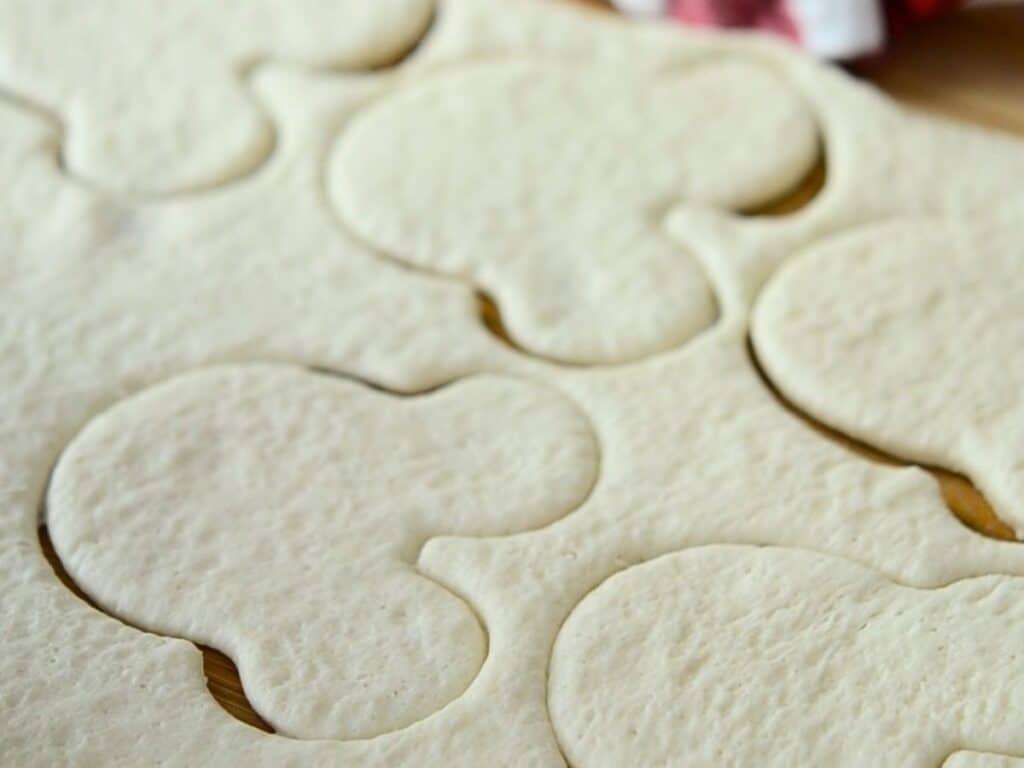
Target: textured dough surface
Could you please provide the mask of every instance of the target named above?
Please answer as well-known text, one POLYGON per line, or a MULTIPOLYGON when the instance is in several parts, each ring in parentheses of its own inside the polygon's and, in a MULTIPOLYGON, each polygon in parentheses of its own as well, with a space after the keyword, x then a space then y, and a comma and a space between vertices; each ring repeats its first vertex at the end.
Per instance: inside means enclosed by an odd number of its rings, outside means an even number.
POLYGON ((467 280, 495 296, 510 335, 528 351, 568 363, 613 363, 647 356, 679 345, 715 321, 714 295, 696 260, 662 233, 660 218, 669 205, 683 200, 726 208, 745 208, 785 192, 806 174, 818 156, 815 120, 797 94, 765 69, 739 62, 715 62, 652 73, 634 68, 515 62, 466 69, 408 89, 361 114, 343 134, 331 157, 330 190, 343 221, 378 248, 422 268, 467 280))
POLYGON ((942 768, 1019 768, 1024 765, 1024 758, 1017 758, 1005 755, 990 754, 962 751, 954 754, 942 764, 942 768))
POLYGON ((67 133, 63 159, 71 170, 105 188, 125 193, 169 193, 211 186, 252 169, 271 152, 275 141, 272 125, 246 93, 242 78, 255 62, 274 59, 330 68, 363 68, 387 62, 411 46, 426 29, 433 7, 432 0, 224 0, 212 3, 201 0, 100 0, 85 4, 72 0, 1 0, 0 7, 0 85, 60 116, 67 133))
POLYGON ((250 700, 279 733, 308 738, 364 738, 405 726, 436 711, 466 689, 482 663, 487 641, 469 605, 410 568, 424 539, 440 534, 499 535, 544 525, 565 514, 587 495, 596 475, 595 446, 586 421, 566 400, 533 384, 488 378, 471 379, 427 396, 401 400, 349 382, 288 367, 240 366, 212 369, 177 378, 129 400, 94 420, 63 454, 49 486, 48 521, 54 546, 75 582, 117 615, 169 635, 187 636, 230 653, 236 659, 250 700))
POLYGON ((587 597, 572 613, 554 645, 549 696, 553 720, 569 761, 575 766, 666 765, 858 766, 879 764, 929 768, 964 744, 999 751, 1024 751, 1024 735, 1015 716, 1024 706, 1024 579, 984 577, 932 591, 907 589, 846 561, 793 550, 711 547, 668 556, 614 576, 587 597))
POLYGON ((827 423, 894 454, 967 473, 984 492, 1002 518, 1024 532, 1024 284, 1022 207, 1009 207, 1001 214, 975 215, 968 219, 924 220, 882 224, 823 243, 789 264, 765 290, 755 312, 754 337, 759 356, 772 378, 791 399, 827 423))
MULTIPOLYGON (((891 595, 904 594, 892 582, 959 595, 962 579, 996 573, 1024 576, 1024 547, 983 538, 954 520, 925 472, 875 465, 837 446, 783 410, 760 379, 745 349, 748 315, 757 293, 780 265, 820 239, 887 216, 968 217, 1020 192, 1024 150, 1010 140, 905 114, 875 92, 784 49, 747 39, 620 24, 531 1, 442 0, 436 28, 407 66, 391 76, 299 75, 257 66, 248 85, 277 128, 277 149, 257 173, 220 189, 156 203, 116 202, 66 177, 58 163, 62 139, 25 111, 0 105, 0 175, 9 182, 0 200, 0 404, 0 763, 13 765, 494 766, 566 764, 550 715, 549 666, 558 631, 587 594, 622 570, 688 548, 726 542, 816 550, 839 572, 869 569, 891 595), (196 631, 180 639, 144 633, 84 604, 59 583, 40 552, 37 528, 49 471, 91 420, 131 411, 139 390, 172 386, 196 367, 262 362, 328 369, 410 393, 478 374, 495 374, 572 400, 601 449, 597 483, 578 507, 542 528, 495 537, 433 535, 403 554, 402 564, 472 610, 487 639, 486 656, 466 690, 421 720, 370 739, 296 739, 258 732, 227 715, 205 687, 196 631), (471 287, 450 276, 397 267, 353 237, 325 191, 331 146, 343 146, 353 113, 384 108, 405 94, 484 70, 482 58, 608 67, 654 78, 684 65, 687 73, 726 64, 760 69, 812 110, 826 148, 829 182, 809 207, 787 218, 742 217, 713 206, 675 200, 665 229, 681 255, 696 259, 719 304, 716 324, 690 341, 633 365, 570 369, 509 348, 482 327, 471 287)), ((1020 720, 1011 694, 993 698, 988 690, 956 701, 985 711, 985 721, 929 763, 971 768, 1011 765, 1014 742, 988 737, 1020 720)), ((814 611, 830 600, 812 587, 784 595, 814 611)), ((171 619, 157 594, 146 605, 156 630, 171 619)), ((891 757, 877 749, 868 764, 901 766, 902 743, 891 757)), ((769 733, 784 751, 790 721, 769 733)), ((910 656, 923 624, 903 633, 910 656)), ((438 654, 457 655, 465 644, 445 643, 438 654)), ((115 436, 117 441, 147 440, 145 433, 115 436)), ((538 484, 529 497, 547 499, 547 487, 538 484)), ((1000 671, 980 666, 982 683, 1000 671)), ((626 764, 641 763, 646 752, 637 749, 626 764)), ((924 717, 929 733, 948 733, 924 717)))

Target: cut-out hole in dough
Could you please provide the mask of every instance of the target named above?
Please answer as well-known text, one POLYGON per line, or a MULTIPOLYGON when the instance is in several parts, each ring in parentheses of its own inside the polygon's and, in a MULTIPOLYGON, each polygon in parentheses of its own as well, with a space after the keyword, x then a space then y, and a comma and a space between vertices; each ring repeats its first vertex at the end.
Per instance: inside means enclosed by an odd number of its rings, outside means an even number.
POLYGON ((892 466, 918 466, 931 474, 937 482, 947 505, 956 518, 970 528, 983 535, 999 540, 1016 541, 1016 536, 1012 528, 1000 519, 980 491, 964 476, 942 468, 906 461, 846 435, 810 416, 784 395, 770 378, 759 360, 753 340, 748 338, 748 351, 753 365, 764 385, 780 405, 819 434, 869 460, 892 466))
POLYGON ((501 316, 500 310, 492 297, 482 291, 477 291, 476 294, 481 321, 489 332, 505 344, 516 350, 521 351, 509 335, 501 316))
MULTIPOLYGON (((272 729, 253 708, 246 695, 237 668, 230 658, 212 647, 196 644, 203 656, 203 666, 208 689, 213 697, 225 711, 243 723, 273 734, 272 729)), ((39 527, 39 542, 42 553, 61 583, 78 598, 100 612, 107 613, 81 589, 68 573, 52 545, 47 527, 44 525, 39 527)), ((140 630, 145 631, 118 617, 113 617, 119 621, 140 630)))
POLYGON ((746 217, 779 217, 792 215, 802 210, 814 202, 824 189, 827 183, 827 157, 825 151, 820 151, 818 160, 796 186, 772 200, 737 212, 746 217))

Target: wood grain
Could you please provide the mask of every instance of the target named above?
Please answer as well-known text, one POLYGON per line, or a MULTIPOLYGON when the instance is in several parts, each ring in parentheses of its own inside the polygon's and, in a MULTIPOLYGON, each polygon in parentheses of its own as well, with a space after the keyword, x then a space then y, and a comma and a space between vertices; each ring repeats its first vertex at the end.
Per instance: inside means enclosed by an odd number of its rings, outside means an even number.
POLYGON ((969 10, 939 18, 900 37, 886 53, 851 67, 855 73, 871 81, 904 103, 949 117, 1024 136, 1024 9, 1012 7, 989 7, 969 10))
MULTIPOLYGON (((886 54, 852 67, 855 73, 874 82, 907 105, 1024 136, 1024 12, 1010 8, 986 8, 955 14, 908 33, 886 54)), ((994 538, 1013 539, 1013 534, 966 478, 938 468, 926 468, 934 475, 952 512, 969 527, 994 538)), ((209 690, 225 710, 243 722, 267 732, 274 731, 250 706, 235 666, 228 657, 214 649, 201 646, 209 690)), ((825 169, 820 165, 792 194, 750 213, 760 215, 781 215, 796 210, 813 197, 825 181, 825 169)), ((904 463, 810 419, 789 403, 764 379, 782 405, 822 434, 872 460, 890 464, 904 463)), ((40 529, 40 547, 65 585, 82 599, 96 606, 66 574, 44 527, 40 529)), ((506 337, 496 305, 481 297, 482 317, 491 330, 506 337)), ((567 0, 576 3, 607 10, 607 5, 597 0, 567 0)))

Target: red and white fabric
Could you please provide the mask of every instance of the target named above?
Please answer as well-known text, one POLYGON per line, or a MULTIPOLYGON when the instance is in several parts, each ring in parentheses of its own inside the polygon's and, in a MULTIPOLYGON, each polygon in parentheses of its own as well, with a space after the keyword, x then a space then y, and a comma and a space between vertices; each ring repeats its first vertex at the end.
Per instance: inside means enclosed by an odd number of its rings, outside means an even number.
POLYGON ((818 56, 831 59, 849 59, 877 52, 883 48, 891 37, 906 26, 966 4, 968 0, 612 0, 621 10, 634 15, 652 17, 670 17, 682 23, 698 26, 756 29, 773 33, 790 40, 818 56))

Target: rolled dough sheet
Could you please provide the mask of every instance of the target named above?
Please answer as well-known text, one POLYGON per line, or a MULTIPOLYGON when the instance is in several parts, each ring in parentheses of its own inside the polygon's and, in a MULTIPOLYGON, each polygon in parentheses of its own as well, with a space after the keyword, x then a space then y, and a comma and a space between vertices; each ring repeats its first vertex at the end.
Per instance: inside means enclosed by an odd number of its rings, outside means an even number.
MULTIPOLYGON (((759 289, 782 263, 821 238, 882 218, 928 213, 956 219, 1019 187, 1022 151, 1011 141, 906 115, 861 86, 771 44, 630 28, 530 2, 501 13, 479 0, 452 0, 441 7, 435 37, 396 75, 309 76, 265 66, 251 76, 253 93, 279 130, 278 149, 257 173, 222 189, 157 203, 116 202, 64 176, 54 159, 60 138, 23 110, 0 111, 0 168, 14 193, 2 196, 0 355, 0 577, 4 631, 0 636, 0 697, 5 713, 0 755, 11 764, 238 765, 561 765, 564 747, 549 715, 548 670, 558 630, 590 591, 630 566, 698 546, 727 542, 814 550, 839 573, 851 570, 889 586, 970 589, 958 581, 991 573, 1024 576, 1024 552, 1017 545, 983 539, 953 519, 927 473, 874 465, 829 442, 779 407, 760 380, 746 353, 747 318, 759 289), (491 537, 444 535, 464 528, 419 531, 401 566, 432 583, 462 633, 449 642, 423 630, 429 648, 457 660, 426 714, 402 705, 348 733, 380 733, 369 739, 296 739, 260 733, 231 718, 206 691, 198 652, 190 642, 140 632, 83 604, 60 585, 39 551, 36 527, 48 476, 64 448, 115 414, 131 412, 134 394, 196 369, 224 363, 295 364, 346 373, 402 392, 419 391, 478 373, 500 374, 514 390, 539 388, 585 421, 598 446, 597 482, 585 498, 556 494, 564 479, 500 497, 496 511, 533 497, 548 511, 520 525, 506 518, 491 537), (666 230, 681 245, 676 270, 695 260, 717 303, 718 319, 696 337, 629 364, 575 369, 511 349, 482 327, 473 284, 394 264, 408 254, 375 253, 332 207, 323 186, 331 146, 344 146, 349 118, 375 99, 380 105, 485 69, 467 60, 479 56, 581 60, 588 48, 607 63, 655 39, 632 72, 640 79, 667 65, 762 67, 812 111, 825 144, 829 181, 813 204, 787 219, 749 218, 694 202, 675 205, 666 230), (486 640, 486 653, 459 657, 473 628, 459 604, 471 609, 486 640), (935 152, 954 147, 942 163, 952 187, 934 184, 935 152)), ((1012 698, 1004 709, 970 693, 964 701, 991 714, 949 749, 952 761, 987 760, 971 751, 1018 752, 1011 739, 995 744, 999 729, 1016 722, 1012 698)), ((100 547, 74 567, 105 584, 113 554, 100 547)), ((843 595, 810 591, 789 596, 816 610, 843 595)), ((157 630, 173 618, 137 595, 157 630)), ((480 482, 489 485, 512 467, 480 469, 480 482)), ((400 647, 400 633, 370 650, 385 655, 400 647)), ((202 493, 195 483, 179 477, 181 493, 202 493)), ((190 510, 177 506, 166 522, 186 519, 190 510)), ((117 586, 104 599, 131 601, 117 586)), ((421 691, 431 672, 407 682, 421 691)), ((280 578, 280 563, 266 570, 267 580, 280 578)), ((146 440, 116 430, 112 440, 146 440)))

